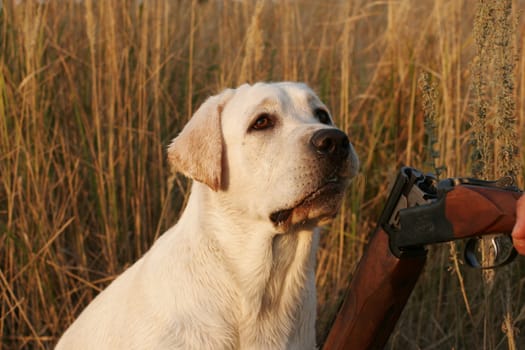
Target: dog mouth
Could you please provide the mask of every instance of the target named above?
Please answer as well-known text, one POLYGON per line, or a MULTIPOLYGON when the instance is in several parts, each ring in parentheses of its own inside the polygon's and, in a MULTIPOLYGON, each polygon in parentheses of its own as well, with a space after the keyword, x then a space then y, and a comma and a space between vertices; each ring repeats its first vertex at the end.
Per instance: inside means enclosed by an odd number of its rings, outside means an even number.
POLYGON ((296 221, 306 221, 309 219, 314 219, 310 216, 314 207, 326 207, 326 210, 318 210, 315 216, 319 219, 322 217, 334 217, 337 213, 342 195, 348 182, 348 178, 342 178, 337 175, 325 181, 322 185, 289 208, 278 210, 270 214, 270 219, 275 226, 283 226, 292 224, 296 221))

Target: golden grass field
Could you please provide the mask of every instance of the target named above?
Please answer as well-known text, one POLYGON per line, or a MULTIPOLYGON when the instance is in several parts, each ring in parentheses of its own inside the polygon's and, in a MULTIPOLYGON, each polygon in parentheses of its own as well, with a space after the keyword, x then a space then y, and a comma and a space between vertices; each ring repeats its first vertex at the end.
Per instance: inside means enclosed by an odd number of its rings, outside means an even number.
MULTIPOLYGON (((164 149, 206 96, 245 82, 295 80, 307 82, 329 106, 339 126, 348 133, 362 161, 361 171, 349 190, 340 216, 325 231, 318 257, 319 338, 323 337, 381 210, 391 177, 403 163, 430 172, 437 166, 447 166, 441 177, 482 175, 491 179, 512 170, 523 188, 524 153, 507 152, 524 145, 525 101, 524 22, 517 17, 525 8, 523 1, 419 0, 375 1, 354 0, 220 1, 139 1, 50 0, 45 2, 4 0, 0 15, 0 349, 51 349, 61 333, 98 292, 148 249, 152 242, 168 227, 175 223, 190 189, 187 179, 169 174, 164 149), (424 112, 435 121, 436 141, 432 158, 427 146, 424 112), (420 89, 422 73, 430 75, 430 91, 420 89)), ((431 247, 429 262, 388 345, 387 349, 525 349, 525 257, 491 274, 463 266, 460 243, 431 247)))

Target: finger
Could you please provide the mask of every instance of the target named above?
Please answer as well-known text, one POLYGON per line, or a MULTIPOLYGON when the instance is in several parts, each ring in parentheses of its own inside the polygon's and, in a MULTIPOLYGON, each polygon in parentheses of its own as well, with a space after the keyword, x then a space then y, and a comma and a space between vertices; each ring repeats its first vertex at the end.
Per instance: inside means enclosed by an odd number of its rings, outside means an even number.
POLYGON ((514 227, 512 232, 512 236, 515 248, 520 254, 525 255, 525 196, 522 196, 518 201, 516 207, 516 223, 514 227))

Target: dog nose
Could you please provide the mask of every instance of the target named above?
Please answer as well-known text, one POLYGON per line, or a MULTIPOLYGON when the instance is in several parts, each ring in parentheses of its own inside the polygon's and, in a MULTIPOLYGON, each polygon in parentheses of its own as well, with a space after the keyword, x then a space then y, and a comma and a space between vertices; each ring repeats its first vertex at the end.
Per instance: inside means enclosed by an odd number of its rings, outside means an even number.
POLYGON ((348 157, 350 150, 350 143, 346 134, 338 129, 322 129, 315 132, 310 139, 310 143, 318 154, 328 157, 336 161, 340 161, 348 157))

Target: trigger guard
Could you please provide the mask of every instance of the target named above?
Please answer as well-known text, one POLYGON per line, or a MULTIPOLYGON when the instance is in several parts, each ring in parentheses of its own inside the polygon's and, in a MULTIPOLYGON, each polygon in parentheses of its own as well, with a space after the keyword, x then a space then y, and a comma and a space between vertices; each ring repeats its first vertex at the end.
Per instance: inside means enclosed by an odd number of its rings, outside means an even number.
MULTIPOLYGON (((508 264, 514 260, 517 255, 516 248, 512 247, 509 253, 504 260, 494 265, 488 266, 483 266, 477 258, 476 253, 476 249, 478 242, 482 240, 480 237, 468 239, 465 248, 464 253, 464 257, 467 264, 471 267, 479 269, 491 269, 504 266, 508 264)), ((498 260, 498 255, 501 254, 499 245, 496 238, 490 238, 495 253, 496 261, 498 260)), ((511 239, 508 235, 507 238, 511 239)))
POLYGON ((482 269, 484 268, 479 262, 476 255, 475 250, 477 245, 477 241, 481 239, 478 238, 471 238, 467 240, 466 245, 464 251, 464 257, 466 262, 470 267, 475 268, 482 269))

